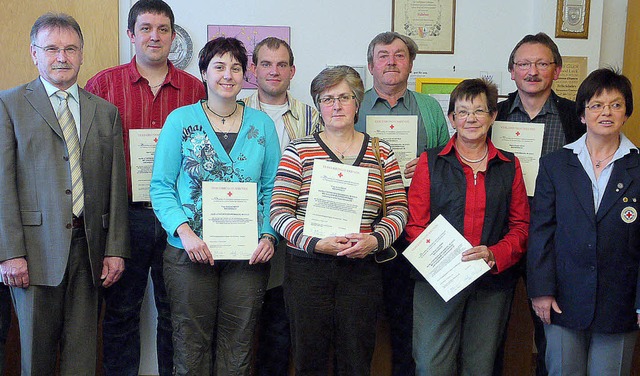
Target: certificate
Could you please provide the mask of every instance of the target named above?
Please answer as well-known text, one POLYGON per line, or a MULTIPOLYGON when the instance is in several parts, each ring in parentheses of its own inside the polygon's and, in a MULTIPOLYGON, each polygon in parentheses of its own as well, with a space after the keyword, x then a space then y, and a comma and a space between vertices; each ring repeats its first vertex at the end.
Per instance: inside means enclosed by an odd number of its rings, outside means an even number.
POLYGON ((525 184, 528 196, 533 196, 535 189, 535 181, 537 176, 539 164, 539 160, 541 156, 544 131, 544 124, 538 123, 527 123, 515 122, 495 121, 492 127, 492 132, 491 139, 496 147, 513 153, 520 161, 525 184))
POLYGON ((359 233, 367 187, 369 169, 321 160, 314 160, 310 191, 306 211, 303 235, 323 238, 331 236, 343 236, 350 233, 359 233))
POLYGON ((473 246, 440 214, 408 247, 403 254, 426 279, 442 298, 446 302, 472 283, 490 269, 483 259, 461 262, 462 253, 473 246))
POLYGON ((203 182, 202 193, 203 238, 215 260, 249 260, 257 247, 258 243, 257 200, 257 187, 255 182, 242 183, 236 182, 203 182))
POLYGON ((416 115, 398 116, 385 116, 369 115, 366 119, 366 125, 367 133, 380 138, 388 142, 392 148, 401 170, 403 182, 406 187, 410 185, 411 181, 404 176, 404 171, 406 164, 416 158, 417 150, 417 134, 418 118, 416 115))
POLYGON ((453 54, 454 50, 455 12, 455 0, 393 0, 392 21, 392 31, 397 31, 412 38, 417 44, 419 49, 418 53, 444 53, 453 54))
POLYGON ((161 129, 130 129, 129 134, 130 166, 132 187, 132 202, 146 201, 150 201, 150 195, 149 190, 154 158, 155 149, 161 129))

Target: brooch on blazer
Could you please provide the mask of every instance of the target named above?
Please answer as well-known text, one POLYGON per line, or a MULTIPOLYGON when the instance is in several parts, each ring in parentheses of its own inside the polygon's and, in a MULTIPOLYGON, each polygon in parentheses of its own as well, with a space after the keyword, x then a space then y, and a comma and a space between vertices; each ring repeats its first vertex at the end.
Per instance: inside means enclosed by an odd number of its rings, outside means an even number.
POLYGON ((622 220, 626 223, 633 223, 637 218, 637 210, 633 207, 630 206, 626 207, 622 210, 621 215, 622 220))

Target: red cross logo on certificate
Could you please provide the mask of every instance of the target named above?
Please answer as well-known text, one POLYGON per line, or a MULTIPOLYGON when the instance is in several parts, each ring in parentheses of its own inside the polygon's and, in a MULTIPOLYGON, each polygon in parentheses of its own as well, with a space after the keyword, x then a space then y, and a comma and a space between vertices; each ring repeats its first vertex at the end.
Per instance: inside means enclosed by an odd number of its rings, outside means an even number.
POLYGON ((338 175, 341 179, 344 175, 343 175, 341 171, 338 175))
POLYGON ((392 129, 392 130, 396 127, 393 125, 394 124, 390 125, 390 129, 392 129))
POLYGON ((428 237, 426 240, 426 244, 430 244, 430 240, 428 237))
POLYGON ((520 136, 521 133, 518 131, 516 132, 516 136, 520 136))
POLYGON ((227 194, 229 198, 230 197, 234 195, 233 194, 230 190, 227 194))

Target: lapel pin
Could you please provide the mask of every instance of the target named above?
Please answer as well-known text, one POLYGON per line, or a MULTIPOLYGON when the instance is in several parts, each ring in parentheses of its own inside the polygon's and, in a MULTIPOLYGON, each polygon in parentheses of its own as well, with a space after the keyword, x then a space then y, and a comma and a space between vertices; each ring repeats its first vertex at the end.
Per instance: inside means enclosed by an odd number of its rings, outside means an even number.
POLYGON ((624 201, 625 203, 629 201, 630 200, 626 197, 624 197, 623 199, 623 203, 624 201))

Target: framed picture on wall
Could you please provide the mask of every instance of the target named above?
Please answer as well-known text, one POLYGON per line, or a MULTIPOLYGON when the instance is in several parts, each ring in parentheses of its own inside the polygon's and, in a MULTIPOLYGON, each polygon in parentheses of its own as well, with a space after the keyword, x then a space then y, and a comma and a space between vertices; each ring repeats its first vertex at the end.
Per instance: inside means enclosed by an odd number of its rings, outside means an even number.
POLYGON ((411 37, 417 44, 419 49, 418 53, 441 54, 453 54, 454 50, 455 8, 455 0, 392 0, 392 30, 404 35, 411 37))
POLYGON ((556 23, 556 37, 564 38, 588 39, 588 32, 590 8, 590 0, 557 0, 556 23))

